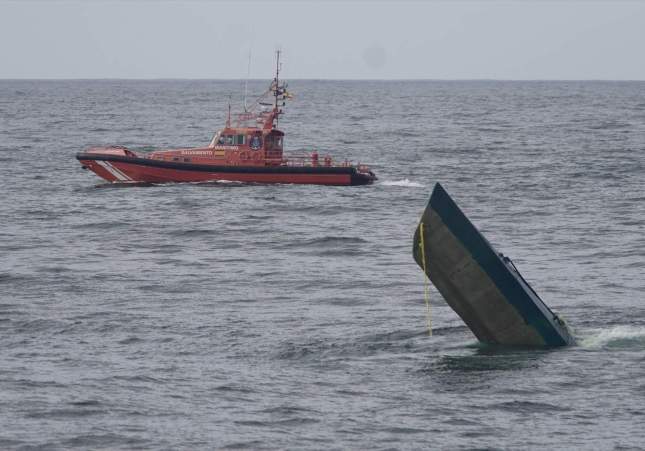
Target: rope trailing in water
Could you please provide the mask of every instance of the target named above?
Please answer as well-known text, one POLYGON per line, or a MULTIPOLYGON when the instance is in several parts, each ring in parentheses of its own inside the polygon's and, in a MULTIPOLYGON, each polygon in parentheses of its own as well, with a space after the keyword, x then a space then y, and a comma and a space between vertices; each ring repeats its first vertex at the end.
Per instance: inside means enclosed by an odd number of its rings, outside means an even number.
POLYGON ((419 226, 419 234, 420 238, 419 243, 422 261, 424 276, 424 295, 427 313, 427 320, 428 332, 429 336, 432 336, 431 310, 430 306, 429 291, 429 278, 427 272, 427 265, 425 252, 424 239, 424 224, 422 221, 419 226))

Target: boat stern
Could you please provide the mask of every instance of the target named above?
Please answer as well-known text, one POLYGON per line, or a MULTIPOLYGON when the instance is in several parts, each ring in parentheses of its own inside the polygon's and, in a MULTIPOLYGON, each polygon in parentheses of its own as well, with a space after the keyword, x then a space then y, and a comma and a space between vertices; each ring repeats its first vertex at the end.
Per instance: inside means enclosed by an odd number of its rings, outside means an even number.
POLYGON ((352 174, 351 181, 351 185, 362 185, 371 184, 378 179, 374 172, 367 166, 358 164, 352 174))

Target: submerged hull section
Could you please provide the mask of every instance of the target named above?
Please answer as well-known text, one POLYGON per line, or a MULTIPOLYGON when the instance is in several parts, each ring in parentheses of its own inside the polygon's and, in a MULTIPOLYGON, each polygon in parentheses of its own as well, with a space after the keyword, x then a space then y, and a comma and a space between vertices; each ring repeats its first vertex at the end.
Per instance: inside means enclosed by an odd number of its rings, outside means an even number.
POLYGON ((82 165, 109 182, 148 182, 157 183, 180 182, 202 182, 222 180, 257 183, 311 184, 330 185, 362 185, 372 183, 375 178, 372 174, 361 173, 355 167, 295 166, 234 166, 175 162, 119 155, 103 155, 95 153, 79 153, 76 157, 82 165))
POLYGON ((424 253, 426 273, 450 306, 462 319, 480 341, 491 344, 526 346, 561 346, 573 344, 574 340, 564 322, 549 309, 523 278, 509 259, 499 254, 467 218, 444 189, 437 183, 421 220, 423 227, 423 253, 420 246, 420 226, 415 232, 413 253, 415 261, 424 269, 424 253))

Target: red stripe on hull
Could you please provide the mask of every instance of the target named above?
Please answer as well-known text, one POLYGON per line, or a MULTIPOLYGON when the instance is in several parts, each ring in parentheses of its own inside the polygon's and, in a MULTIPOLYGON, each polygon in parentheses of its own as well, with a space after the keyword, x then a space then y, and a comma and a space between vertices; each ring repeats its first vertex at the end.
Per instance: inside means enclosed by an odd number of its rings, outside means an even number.
POLYGON ((82 164, 106 180, 112 182, 121 182, 125 181, 162 183, 175 182, 202 182, 223 180, 256 183, 312 184, 329 185, 351 185, 351 174, 319 174, 285 173, 208 172, 204 171, 184 170, 147 166, 119 161, 110 161, 108 167, 113 168, 112 172, 107 169, 94 160, 81 160, 82 164), (121 180, 121 176, 125 176, 126 180, 121 180))

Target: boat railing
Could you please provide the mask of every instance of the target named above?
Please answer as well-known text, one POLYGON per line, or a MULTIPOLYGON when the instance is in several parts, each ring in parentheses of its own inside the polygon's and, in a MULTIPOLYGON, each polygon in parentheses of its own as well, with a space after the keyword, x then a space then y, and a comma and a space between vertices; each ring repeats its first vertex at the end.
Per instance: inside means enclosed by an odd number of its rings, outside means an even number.
MULTIPOLYGON (((255 160, 251 161, 254 165, 263 164, 273 166, 302 167, 356 167, 358 172, 369 173, 370 169, 367 165, 359 163, 355 165, 348 160, 337 162, 329 155, 325 155, 314 157, 314 154, 291 154, 287 157, 279 156, 274 157, 270 155, 263 159, 255 160)), ((168 161, 177 161, 188 162, 193 159, 191 155, 180 155, 174 154, 170 155, 150 153, 139 154, 140 158, 168 161)))
POLYGON ((351 162, 347 160, 340 162, 335 162, 331 156, 327 155, 320 156, 317 158, 312 157, 312 155, 291 155, 287 158, 282 158, 282 165, 293 167, 350 167, 354 165, 351 162))

